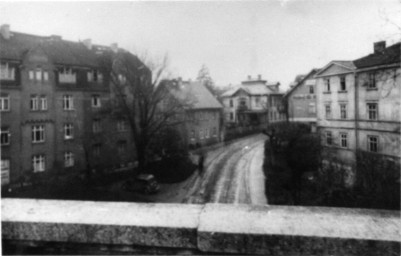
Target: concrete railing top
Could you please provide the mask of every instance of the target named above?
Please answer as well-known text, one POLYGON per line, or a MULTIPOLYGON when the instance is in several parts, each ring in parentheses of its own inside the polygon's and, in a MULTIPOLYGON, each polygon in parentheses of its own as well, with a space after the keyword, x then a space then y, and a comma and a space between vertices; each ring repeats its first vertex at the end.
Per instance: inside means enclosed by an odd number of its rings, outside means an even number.
POLYGON ((401 242, 401 227, 400 212, 395 211, 339 208, 309 207, 269 206, 235 205, 212 204, 200 205, 126 203, 108 202, 72 201, 16 199, 2 199, 2 237, 7 240, 19 240, 113 244, 186 248, 193 248, 207 252, 246 253, 266 253, 278 248, 277 244, 286 245, 279 247, 289 252, 307 246, 334 241, 338 243, 357 241, 358 246, 364 247, 366 242, 388 243, 392 244, 401 242), (292 249, 287 245, 289 241, 294 245, 292 249))

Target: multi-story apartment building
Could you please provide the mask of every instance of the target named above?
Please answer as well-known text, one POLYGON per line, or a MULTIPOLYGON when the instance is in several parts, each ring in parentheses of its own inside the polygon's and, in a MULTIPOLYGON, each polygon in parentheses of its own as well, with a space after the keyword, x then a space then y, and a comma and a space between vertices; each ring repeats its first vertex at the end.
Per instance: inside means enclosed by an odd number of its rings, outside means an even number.
POLYGON ((391 46, 386 48, 384 42, 375 43, 374 53, 354 61, 333 61, 319 71, 315 76, 317 80, 316 86, 317 102, 317 125, 322 135, 324 144, 327 152, 332 152, 335 157, 339 159, 344 168, 351 170, 356 167, 356 154, 358 150, 371 152, 392 158, 400 162, 400 88, 401 84, 400 71, 400 43, 391 46))
POLYGON ((358 149, 382 155, 399 163, 401 154, 401 71, 400 63, 401 59, 400 53, 401 43, 394 44, 386 48, 385 40, 374 44, 374 53, 353 61, 356 67, 355 92, 355 97, 357 101, 355 106, 357 123, 355 128, 356 134, 356 143, 358 149))
POLYGON ((109 79, 110 75, 105 69, 100 60, 105 51, 113 51, 108 47, 92 46, 90 39, 83 42, 73 42, 64 40, 59 36, 52 36, 48 37, 32 35, 11 31, 9 25, 1 25, 0 50, 1 71, 0 75, 1 95, 0 101, 1 121, 1 160, 2 184, 6 184, 17 180, 24 175, 35 173, 51 173, 76 170, 82 170, 88 167, 98 169, 106 166, 115 166, 133 161, 133 151, 130 147, 132 138, 127 126, 122 120, 115 120, 110 116, 105 116, 100 110, 107 105, 111 98, 109 79), (110 157, 110 152, 119 152, 118 157, 110 157), (113 133, 117 130, 119 136, 107 136, 113 133))
POLYGON ((183 81, 179 79, 170 82, 170 91, 172 95, 181 101, 183 107, 181 113, 177 113, 177 117, 172 121, 181 120, 178 124, 180 131, 184 136, 184 140, 189 147, 193 148, 214 143, 221 141, 223 134, 223 116, 222 118, 223 107, 208 89, 199 81, 183 81))
POLYGON ((257 79, 252 79, 250 75, 247 80, 242 82, 240 86, 237 86, 229 90, 222 95, 226 123, 232 123, 242 126, 254 125, 252 126, 265 125, 272 122, 285 120, 285 113, 282 99, 284 94, 279 91, 280 82, 269 83, 259 75, 257 79))
POLYGON ((309 123, 313 126, 317 125, 316 124, 316 92, 316 80, 313 76, 319 71, 316 69, 312 69, 308 74, 302 75, 298 81, 294 83, 292 87, 289 90, 284 96, 287 112, 288 120, 292 122, 302 122, 309 123))

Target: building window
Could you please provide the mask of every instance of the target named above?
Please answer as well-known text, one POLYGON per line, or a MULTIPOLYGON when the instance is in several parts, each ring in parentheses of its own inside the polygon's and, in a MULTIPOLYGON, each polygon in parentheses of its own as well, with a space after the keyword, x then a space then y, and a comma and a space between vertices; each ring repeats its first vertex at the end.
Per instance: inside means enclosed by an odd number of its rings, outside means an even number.
POLYGON ((328 78, 324 80, 325 84, 325 90, 326 92, 330 92, 331 91, 330 88, 331 90, 330 85, 330 79, 328 78))
POLYGON ((331 131, 327 131, 326 134, 326 144, 328 145, 332 145, 333 143, 332 133, 331 131))
POLYGON ((44 125, 36 125, 32 126, 32 142, 35 143, 44 142, 45 140, 45 129, 44 125))
POLYGON ((378 150, 379 138, 376 136, 372 136, 368 135, 368 151, 373 152, 378 152, 378 150))
POLYGON ((234 115, 231 111, 230 116, 230 120, 233 121, 234 121, 234 115))
POLYGON ((348 134, 346 133, 341 133, 340 135, 341 143, 341 147, 346 148, 348 147, 348 134))
POLYGON ((229 101, 229 106, 232 107, 233 107, 233 100, 231 98, 229 101))
POLYGON ((101 107, 101 103, 99 95, 92 95, 92 107, 97 107, 95 108, 101 107))
POLYGON ((35 79, 38 81, 41 81, 42 79, 42 70, 40 69, 36 69, 35 75, 35 79))
POLYGON ((369 89, 373 89, 377 88, 376 85, 377 87, 376 82, 376 75, 373 71, 372 73, 369 73, 369 78, 368 87, 369 89))
POLYGON ((34 71, 33 70, 29 70, 29 80, 34 80, 35 76, 34 71))
POLYGON ((92 152, 93 156, 97 157, 100 156, 101 148, 101 144, 99 143, 95 144, 94 143, 92 150, 92 152))
POLYGON ((40 99, 40 109, 43 110, 47 110, 48 106, 47 101, 47 97, 45 96, 41 96, 40 99))
POLYGON ((309 92, 310 94, 314 94, 314 87, 315 86, 311 85, 309 87, 309 92))
POLYGON ((10 131, 8 127, 1 127, 0 140, 1 138, 1 146, 8 145, 10 144, 10 131))
POLYGON ((371 120, 377 120, 378 118, 378 107, 377 103, 367 103, 368 113, 368 119, 371 120))
POLYGON ((325 104, 325 115, 326 119, 331 118, 331 104, 325 104))
POLYGON ((209 128, 205 128, 205 138, 209 138, 209 128))
POLYGON ((190 139, 193 140, 195 139, 195 131, 193 130, 191 130, 190 135, 190 139))
POLYGON ((45 156, 43 155, 36 155, 32 157, 33 171, 34 172, 40 172, 45 171, 45 156))
POLYGON ((66 110, 72 110, 74 109, 74 105, 73 96, 71 95, 63 95, 63 109, 66 110))
POLYGON ((43 79, 44 81, 48 81, 49 79, 49 75, 48 71, 43 71, 43 79))
POLYGON ((8 63, 1 63, 0 66, 0 79, 3 80, 15 80, 15 69, 14 67, 10 67, 8 63))
POLYGON ((213 137, 216 137, 217 135, 217 129, 215 126, 213 129, 213 137))
POLYGON ((101 126, 100 119, 94 119, 92 125, 92 127, 93 133, 97 133, 101 132, 101 126))
POLYGON ((346 78, 347 77, 344 76, 340 77, 340 91, 346 91, 346 78))
POLYGON ((76 83, 76 73, 70 68, 63 68, 58 71, 59 81, 61 83, 76 83))
POLYGON ((203 139, 204 138, 203 129, 200 129, 199 134, 200 139, 203 139))
POLYGON ((311 114, 315 114, 316 112, 316 105, 313 101, 312 103, 309 103, 308 107, 310 115, 311 114))
POLYGON ((347 117, 347 105, 345 104, 340 104, 340 118, 342 119, 346 119, 347 117))
POLYGON ((72 152, 65 152, 64 155, 64 166, 66 167, 70 167, 74 166, 74 156, 72 152))
POLYGON ((2 112, 11 110, 10 109, 10 96, 7 94, 2 94, 0 97, 0 111, 2 112))
POLYGON ((8 159, 1 159, 0 169, 1 171, 1 185, 9 184, 10 182, 10 160, 8 159))
POLYGON ((37 95, 31 95, 30 102, 30 110, 35 111, 39 110, 39 99, 37 95))
POLYGON ((123 154, 126 153, 127 149, 127 142, 125 141, 119 141, 117 146, 118 152, 119 154, 123 154))
POLYGON ((128 122, 125 120, 119 120, 117 123, 117 130, 120 132, 127 131, 128 129, 128 122))
POLYGON ((101 73, 97 70, 90 70, 92 71, 88 71, 87 76, 88 81, 91 82, 101 82, 103 81, 103 77, 101 73))
POLYGON ((69 123, 68 124, 64 124, 64 139, 66 140, 73 139, 73 124, 69 123))

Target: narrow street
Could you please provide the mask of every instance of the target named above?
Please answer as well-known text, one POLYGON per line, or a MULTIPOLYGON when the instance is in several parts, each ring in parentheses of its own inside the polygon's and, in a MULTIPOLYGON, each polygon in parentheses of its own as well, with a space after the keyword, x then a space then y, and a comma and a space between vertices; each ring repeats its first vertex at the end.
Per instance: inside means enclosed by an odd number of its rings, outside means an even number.
POLYGON ((205 168, 202 174, 195 174, 191 181, 187 184, 188 192, 188 196, 182 200, 186 203, 218 203, 241 204, 267 204, 264 189, 264 176, 262 168, 264 156, 264 142, 266 138, 263 134, 245 138, 208 152, 205 159, 205 168))

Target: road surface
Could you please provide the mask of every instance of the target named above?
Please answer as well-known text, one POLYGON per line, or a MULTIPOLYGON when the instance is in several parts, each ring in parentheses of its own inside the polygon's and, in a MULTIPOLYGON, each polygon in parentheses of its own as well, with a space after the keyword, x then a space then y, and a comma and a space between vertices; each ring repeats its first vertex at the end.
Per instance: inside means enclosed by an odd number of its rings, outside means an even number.
POLYGON ((187 184, 188 193, 182 202, 189 203, 219 203, 242 204, 267 204, 267 200, 265 196, 265 180, 262 168, 264 156, 264 143, 267 137, 263 135, 257 135, 245 138, 234 142, 227 145, 210 151, 206 153, 204 171, 200 174, 196 173, 187 184))

